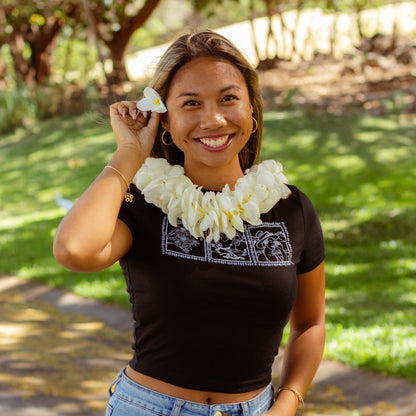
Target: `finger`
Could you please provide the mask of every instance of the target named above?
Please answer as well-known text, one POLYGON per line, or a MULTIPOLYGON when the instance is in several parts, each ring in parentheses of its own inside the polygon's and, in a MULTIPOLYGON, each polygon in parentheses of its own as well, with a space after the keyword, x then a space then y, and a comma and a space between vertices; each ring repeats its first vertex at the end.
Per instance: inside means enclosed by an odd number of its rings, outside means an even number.
POLYGON ((151 114, 147 125, 148 125, 149 128, 155 131, 158 129, 160 121, 160 113, 155 112, 151 112, 151 114))
POLYGON ((137 117, 138 112, 136 107, 136 103, 132 101, 123 101, 115 103, 111 107, 111 108, 115 108, 119 115, 125 118, 129 115, 134 121, 137 117))
POLYGON ((120 116, 124 118, 125 118, 127 113, 127 108, 120 102, 116 103, 115 103, 110 106, 110 115, 113 116, 120 116))
POLYGON ((127 114, 135 121, 138 115, 138 110, 136 106, 136 102, 130 101, 128 102, 124 102, 125 105, 127 109, 127 114))

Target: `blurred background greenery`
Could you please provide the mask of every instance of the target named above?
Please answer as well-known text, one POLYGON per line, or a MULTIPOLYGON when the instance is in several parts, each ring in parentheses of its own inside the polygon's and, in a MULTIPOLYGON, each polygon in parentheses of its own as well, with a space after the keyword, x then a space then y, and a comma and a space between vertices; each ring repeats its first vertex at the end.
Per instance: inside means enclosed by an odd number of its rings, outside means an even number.
POLYGON ((57 193, 73 202, 101 170, 116 148, 107 116, 108 104, 120 98, 137 97, 146 84, 146 76, 133 75, 136 64, 147 51, 165 44, 183 32, 200 27, 219 28, 241 26, 250 36, 250 58, 258 69, 265 106, 263 159, 276 159, 282 162, 289 180, 307 193, 317 207, 325 234, 327 254, 327 335, 326 357, 416 381, 416 284, 415 225, 416 83, 416 2, 345 0, 334 1, 224 0, 69 1, 43 0, 28 3, 21 0, 2 0, 0 11, 0 272, 65 288, 83 296, 128 306, 125 285, 118 264, 100 273, 84 274, 67 271, 55 262, 51 250, 54 233, 65 211, 56 204, 57 193))

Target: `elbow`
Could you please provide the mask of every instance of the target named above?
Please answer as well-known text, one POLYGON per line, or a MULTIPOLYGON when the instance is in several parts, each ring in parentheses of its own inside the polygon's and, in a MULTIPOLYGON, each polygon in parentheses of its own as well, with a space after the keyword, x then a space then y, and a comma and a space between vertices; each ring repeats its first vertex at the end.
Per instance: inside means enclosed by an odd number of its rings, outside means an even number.
POLYGON ((55 238, 53 245, 53 254, 58 263, 70 270, 81 272, 89 272, 96 271, 91 269, 91 258, 75 246, 68 243, 62 241, 58 238, 55 238))
POLYGON ((67 268, 71 270, 75 270, 75 266, 77 255, 73 250, 71 250, 70 246, 59 239, 55 238, 53 244, 53 254, 58 263, 67 268))

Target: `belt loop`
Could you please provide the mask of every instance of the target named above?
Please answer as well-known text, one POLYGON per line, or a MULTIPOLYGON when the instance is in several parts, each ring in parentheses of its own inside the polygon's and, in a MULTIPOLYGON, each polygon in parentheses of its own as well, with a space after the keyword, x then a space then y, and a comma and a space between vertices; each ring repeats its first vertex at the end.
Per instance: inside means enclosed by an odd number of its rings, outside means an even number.
POLYGON ((173 406, 172 411, 170 416, 179 416, 179 414, 184 403, 184 401, 179 399, 175 399, 174 405, 173 406))
POLYGON ((249 404, 246 402, 245 402, 241 403, 241 404, 243 412, 243 416, 250 416, 250 411, 249 404))
POLYGON ((117 384, 120 380, 122 376, 123 371, 124 373, 124 367, 118 374, 118 375, 114 381, 111 384, 108 391, 109 393, 109 397, 110 397, 114 394, 115 388, 117 384))

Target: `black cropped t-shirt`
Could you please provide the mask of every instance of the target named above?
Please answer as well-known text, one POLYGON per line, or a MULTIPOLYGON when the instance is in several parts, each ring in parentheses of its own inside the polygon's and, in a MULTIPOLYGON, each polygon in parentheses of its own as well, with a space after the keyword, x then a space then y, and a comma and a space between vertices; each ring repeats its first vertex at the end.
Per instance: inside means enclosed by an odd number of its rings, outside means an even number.
POLYGON ((232 241, 223 236, 217 243, 194 238, 183 226, 172 227, 161 209, 146 202, 140 191, 132 184, 133 202, 123 202, 119 217, 131 230, 133 241, 131 249, 120 261, 130 297, 134 321, 134 355, 130 362, 132 368, 146 375, 180 387, 213 392, 236 393, 251 391, 265 386, 271 381, 271 367, 279 349, 283 331, 294 303, 297 291, 297 274, 311 271, 324 260, 324 250, 322 232, 314 207, 308 198, 295 187, 291 186, 292 196, 279 202, 267 213, 261 215, 262 224, 254 226, 246 223, 244 233, 238 233, 232 241))

